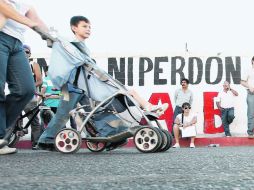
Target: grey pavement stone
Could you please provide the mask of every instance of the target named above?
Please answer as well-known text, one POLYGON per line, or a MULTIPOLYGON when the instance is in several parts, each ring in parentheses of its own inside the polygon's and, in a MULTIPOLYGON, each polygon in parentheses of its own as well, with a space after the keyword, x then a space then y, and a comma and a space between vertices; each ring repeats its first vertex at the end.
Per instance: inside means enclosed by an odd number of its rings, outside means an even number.
POLYGON ((24 150, 20 150, 17 154, 5 156, 0 156, 0 189, 101 189, 110 189, 114 190, 125 189, 139 189, 143 190, 154 189, 233 189, 231 190, 253 189, 254 185, 254 164, 253 160, 254 156, 254 147, 221 147, 217 148, 201 148, 191 149, 187 148, 175 149, 171 149, 164 153, 156 153, 146 154, 138 152, 136 149, 120 149, 110 152, 92 153, 87 150, 82 150, 75 154, 67 155, 55 152, 24 150))

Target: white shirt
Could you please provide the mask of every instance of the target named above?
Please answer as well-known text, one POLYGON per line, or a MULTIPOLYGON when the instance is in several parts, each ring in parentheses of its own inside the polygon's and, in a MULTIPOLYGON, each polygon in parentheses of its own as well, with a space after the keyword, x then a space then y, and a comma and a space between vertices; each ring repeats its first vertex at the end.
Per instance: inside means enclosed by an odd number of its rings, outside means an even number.
MULTIPOLYGON (((17 22, 11 19, 7 19, 6 23, 4 26, 1 31, 15 38, 20 40, 22 43, 24 40, 24 36, 23 36, 26 29, 24 25, 17 22)), ((5 0, 6 2, 7 3, 11 5, 14 9, 22 15, 25 16, 25 15, 28 11, 30 8, 30 6, 24 3, 20 0, 5 0)))
POLYGON ((244 74, 246 75, 243 75, 242 80, 247 81, 248 85, 249 86, 253 88, 254 88, 254 69, 252 66, 252 68, 248 70, 249 71, 244 74))
POLYGON ((219 93, 217 97, 217 99, 218 97, 217 102, 220 102, 221 103, 221 107, 224 108, 230 108, 234 107, 234 93, 233 95, 232 90, 231 92, 230 90, 226 92, 224 91, 219 92, 219 93))
POLYGON ((179 120, 181 124, 182 122, 182 115, 185 116, 183 118, 183 124, 185 124, 191 122, 193 119, 194 118, 196 117, 196 114, 190 112, 188 116, 183 115, 183 114, 178 114, 177 117, 179 120))

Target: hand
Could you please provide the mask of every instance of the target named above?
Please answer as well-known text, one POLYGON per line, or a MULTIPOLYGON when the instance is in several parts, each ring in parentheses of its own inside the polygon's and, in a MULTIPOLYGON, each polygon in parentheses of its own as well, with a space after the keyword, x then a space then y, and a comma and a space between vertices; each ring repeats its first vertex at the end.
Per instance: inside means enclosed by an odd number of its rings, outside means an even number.
POLYGON ((253 93, 254 93, 254 88, 250 87, 249 86, 249 91, 253 93))
POLYGON ((224 110, 223 109, 221 106, 217 108, 220 110, 224 110))

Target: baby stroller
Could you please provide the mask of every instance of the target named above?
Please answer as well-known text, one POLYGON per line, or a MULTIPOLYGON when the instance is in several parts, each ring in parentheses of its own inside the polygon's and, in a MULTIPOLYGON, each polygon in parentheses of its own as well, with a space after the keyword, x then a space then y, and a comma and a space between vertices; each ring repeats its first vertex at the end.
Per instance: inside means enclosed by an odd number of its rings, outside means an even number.
POLYGON ((59 38, 55 38, 37 28, 33 28, 42 36, 42 38, 53 42, 53 49, 52 53, 53 61, 51 60, 49 73, 52 81, 56 88, 62 88, 62 93, 64 94, 64 98, 68 99, 68 91, 72 88, 74 90, 85 94, 88 100, 88 104, 79 106, 70 112, 77 124, 77 129, 65 128, 58 132, 55 138, 55 147, 59 152, 66 153, 73 153, 78 151, 81 147, 83 140, 88 149, 93 152, 101 152, 106 148, 113 149, 127 142, 128 138, 133 137, 133 142, 138 150, 145 153, 156 152, 162 152, 168 150, 172 145, 172 135, 166 130, 164 130, 158 121, 158 116, 156 113, 143 111, 131 95, 129 95, 126 87, 107 73, 99 68, 87 54, 84 48, 78 43, 71 43, 59 38), (56 61, 66 65, 61 67, 65 71, 60 71, 59 66, 54 68, 54 57, 56 61), (77 74, 82 72, 82 80, 77 82, 77 74), (60 77, 64 73, 67 75, 60 77), (60 75, 58 72, 62 72, 60 75))

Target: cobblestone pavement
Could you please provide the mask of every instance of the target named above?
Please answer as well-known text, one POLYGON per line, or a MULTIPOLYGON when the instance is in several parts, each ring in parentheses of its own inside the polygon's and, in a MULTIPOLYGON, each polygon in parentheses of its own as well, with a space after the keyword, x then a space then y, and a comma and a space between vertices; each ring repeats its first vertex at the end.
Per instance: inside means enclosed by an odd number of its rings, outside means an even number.
POLYGON ((105 189, 111 189, 115 190, 130 189, 144 190, 149 189, 231 189, 236 190, 245 189, 254 189, 254 147, 219 147, 217 148, 201 148, 191 149, 187 148, 175 149, 171 149, 165 153, 144 154, 139 152, 134 148, 128 149, 120 149, 110 152, 105 152, 97 154, 91 153, 87 150, 82 150, 75 154, 67 155, 56 152, 21 150, 16 154, 5 156, 0 156, 0 189, 76 189, 96 189, 100 190, 105 189))

